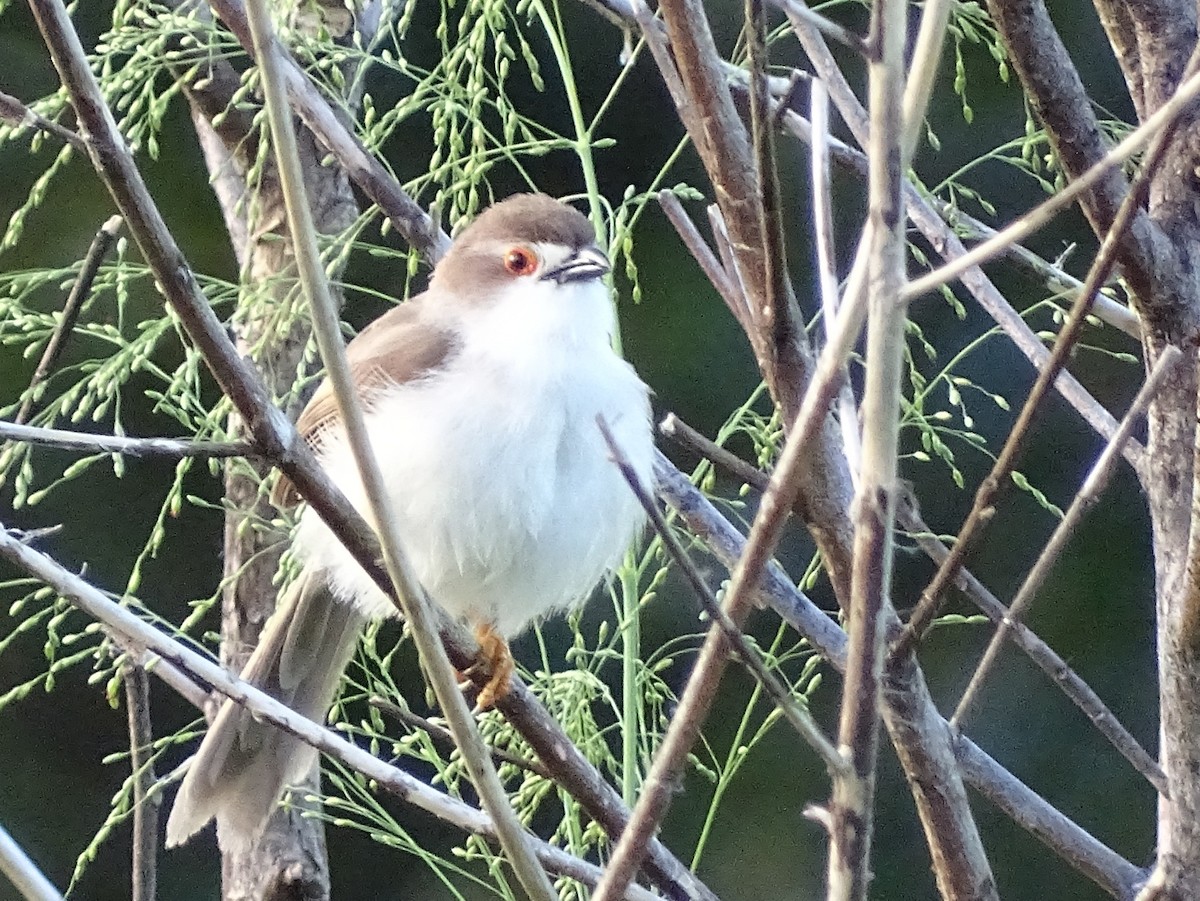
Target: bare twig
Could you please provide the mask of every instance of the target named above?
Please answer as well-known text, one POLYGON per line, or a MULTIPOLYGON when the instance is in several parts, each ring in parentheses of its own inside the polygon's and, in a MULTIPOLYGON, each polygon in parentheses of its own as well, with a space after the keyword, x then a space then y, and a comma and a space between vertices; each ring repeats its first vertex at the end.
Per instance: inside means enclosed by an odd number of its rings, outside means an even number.
POLYGON ((865 56, 867 51, 866 42, 857 34, 811 9, 805 4, 799 0, 780 0, 780 4, 789 15, 808 24, 824 35, 852 49, 865 56))
POLYGON ((15 418, 17 425, 26 423, 34 405, 37 387, 50 375, 69 339, 83 304, 90 295, 92 286, 105 257, 115 242, 122 223, 120 216, 111 216, 93 238, 76 279, 65 301, 58 321, 32 377, 24 399, 15 418))
POLYGON ((253 457, 262 456, 251 444, 244 442, 197 441, 155 437, 143 438, 88 433, 15 424, 0 420, 0 441, 27 443, 86 453, 111 453, 143 458, 159 457, 169 459, 178 459, 187 457, 210 458, 253 457))
MULTIPOLYGON (((1152 142, 1136 178, 1125 198, 1089 269, 1084 288, 1076 299, 1058 335, 1051 355, 1028 394, 1023 408, 990 473, 977 490, 971 510, 946 561, 922 594, 918 605, 893 649, 894 657, 906 653, 922 636, 937 613, 944 590, 953 582, 958 568, 991 519, 995 503, 1008 480, 1036 413, 1057 374, 1061 371, 1080 336, 1094 298, 1115 267, 1126 231, 1140 212, 1152 175, 1170 142, 1175 118, 1169 117, 1162 120, 1160 129, 1151 133, 1152 142)), ((1200 92, 1200 73, 1188 80, 1200 92)))
POLYGON ((903 129, 905 3, 900 0, 876 0, 872 20, 872 55, 869 62, 871 126, 869 151, 869 212, 873 239, 869 248, 869 297, 861 463, 854 512, 855 531, 852 591, 846 629, 850 641, 839 717, 838 748, 851 762, 852 772, 834 780, 830 811, 830 852, 828 864, 828 901, 865 901, 869 883, 879 719, 894 546, 894 519, 903 357, 907 306, 896 302, 904 286, 903 129))
MULTIPOLYGON (((1040 371, 1051 356, 1043 343, 982 270, 977 265, 962 275, 963 284, 980 305, 1006 333, 1020 352, 1040 371)), ((944 259, 953 260, 967 252, 960 239, 922 195, 910 185, 905 186, 906 212, 923 235, 944 259)), ((1106 442, 1117 430, 1116 420, 1069 371, 1062 370, 1054 381, 1055 389, 1106 442)), ((1141 332, 1134 312, 1099 293, 1093 300, 1095 314, 1125 330, 1132 328, 1141 332)), ((840 162, 865 175, 867 162, 866 155, 831 139, 830 147, 840 162)), ((782 125, 799 139, 811 142, 814 138, 810 124, 790 109, 782 117, 782 125)), ((1125 445, 1125 457, 1136 470, 1140 470, 1145 450, 1139 442, 1132 440, 1125 445)), ((1014 259, 1037 256, 1022 248, 1013 248, 1014 259)), ((1047 274, 1051 265, 1041 260, 1040 273, 1047 274)), ((1082 281, 1068 285, 1082 288, 1082 281)))
POLYGON ((26 901, 63 901, 63 897, 4 828, 0 824, 0 874, 4 875, 26 901))
MULTIPOLYGON (((966 780, 1071 865, 1115 898, 1131 898, 1135 886, 1146 878, 1146 872, 1122 858, 1048 803, 963 736, 954 741, 955 754, 966 780)), ((725 567, 733 570, 745 556, 747 541, 665 457, 658 456, 655 470, 658 493, 725 567)), ((810 642, 838 671, 845 670, 848 642, 847 636, 832 618, 798 590, 784 572, 773 563, 763 570, 761 582, 753 588, 755 600, 773 609, 810 642)), ((890 692, 884 695, 884 716, 888 717, 895 698, 890 692)), ((989 892, 986 886, 977 887, 977 894, 994 898, 994 884, 989 892)), ((949 732, 948 724, 939 717, 936 728, 949 732)))
MULTIPOLYGON (((430 262, 436 262, 449 247, 449 237, 401 187, 394 177, 343 124, 305 73, 289 55, 281 54, 281 74, 292 106, 310 130, 332 153, 349 176, 392 222, 403 237, 430 262)), ((211 7, 247 52, 253 54, 253 41, 242 0, 210 0, 211 7)))
MULTIPOLYGON (((429 735, 431 739, 450 749, 456 748, 457 744, 451 731, 427 718, 423 717, 400 705, 379 696, 372 696, 366 700, 369 705, 389 715, 403 725, 423 731, 429 735)), ((552 774, 537 761, 528 759, 501 748, 490 747, 489 751, 496 764, 508 763, 548 780, 553 780, 552 774)))
MULTIPOLYGON (((1164 774, 1154 759, 1128 731, 1090 686, 1048 645, 1019 620, 1012 625, 1012 639, 1089 719, 1109 742, 1161 793, 1166 794, 1167 788, 1164 774)), ((674 414, 668 414, 659 426, 660 432, 720 467, 755 489, 764 491, 769 481, 769 475, 702 435, 674 414)), ((915 499, 909 496, 897 504, 897 522, 935 563, 940 565, 949 553, 920 517, 915 507, 915 499)), ((957 585, 980 610, 998 625, 1004 620, 1008 610, 969 570, 962 568, 957 585)))
POLYGON ((1142 386, 1125 416, 1117 433, 1105 448, 1020 587, 1000 625, 988 645, 950 720, 951 728, 960 728, 1013 626, 1021 620, 1085 515, 1098 501, 1114 473, 1121 445, 1127 440, 1162 383, 1182 357, 1182 352, 1170 345, 1163 352, 1142 386))
POLYGON ((764 691, 792 727, 820 756, 831 776, 845 774, 848 769, 847 763, 806 709, 800 706, 777 675, 767 667, 741 630, 729 618, 709 588, 704 578, 674 534, 645 486, 641 484, 636 471, 615 441, 606 423, 600 418, 599 424, 612 457, 626 481, 647 514, 655 533, 659 536, 671 557, 680 568, 707 615, 722 629, 733 653, 762 687, 764 691))
POLYGON ((133 782, 132 869, 131 901, 155 901, 157 893, 157 858, 160 797, 152 791, 157 781, 150 752, 154 737, 151 718, 149 681, 145 670, 135 662, 123 666, 123 681, 125 692, 130 745, 130 763, 133 782))
POLYGON ((906 297, 915 297, 948 283, 972 267, 984 263, 1003 251, 1008 245, 1018 243, 1045 225, 1061 212, 1073 204, 1161 133, 1183 113, 1200 93, 1200 72, 1187 78, 1172 97, 1148 119, 1113 148, 1097 163, 1060 191, 964 255, 925 275, 910 282, 906 290, 906 297))
POLYGON ((501 845, 525 891, 536 901, 553 901, 557 896, 531 845, 531 837, 517 818, 493 764, 438 635, 436 615, 401 544, 395 510, 372 446, 343 344, 337 308, 329 291, 304 184, 283 74, 284 55, 275 37, 266 0, 248 0, 249 23, 263 84, 263 90, 300 279, 310 303, 315 334, 381 542, 385 563, 401 610, 409 626, 425 672, 462 753, 467 770, 485 808, 494 821, 501 845))
POLYGON ((656 195, 661 207, 689 251, 743 329, 749 328, 744 298, 720 260, 716 258, 711 249, 700 234, 692 220, 684 210, 678 198, 673 192, 665 190, 656 195))
POLYGON ((83 153, 87 153, 87 144, 84 138, 75 132, 31 110, 15 97, 0 91, 0 121, 4 121, 15 127, 28 127, 37 129, 52 135, 68 143, 75 149, 83 153))
MULTIPOLYGON (((1165 775, 1155 759, 1124 726, 1099 696, 1062 657, 1022 622, 1013 623, 1011 639, 1063 692, 1088 718, 1109 743, 1162 795, 1169 793, 1165 775)), ((897 521, 911 536, 919 548, 939 566, 950 553, 944 544, 936 538, 915 509, 901 503, 897 513, 897 521)), ((962 568, 957 581, 958 588, 998 627, 1005 619, 1008 610, 969 570, 962 568)))
MULTIPOLYGON (((710 627, 675 714, 643 785, 642 794, 614 851, 594 901, 617 897, 623 885, 630 882, 642 859, 645 846, 668 809, 678 775, 706 717, 728 661, 723 630, 716 624, 710 627)), ((750 608, 750 595, 771 556, 799 488, 795 473, 816 429, 820 428, 837 382, 837 363, 823 381, 814 379, 784 447, 774 476, 760 503, 744 555, 734 570, 721 606, 732 623, 739 628, 750 608)), ((831 343, 822 355, 822 362, 838 349, 831 343)))
MULTIPOLYGON (((821 79, 813 79, 810 88, 810 113, 812 122, 811 161, 812 205, 823 325, 827 339, 840 305, 839 300, 831 190, 831 176, 829 162, 829 104, 828 91, 821 79)), ((837 403, 838 417, 843 446, 852 480, 857 485, 861 454, 861 444, 857 411, 848 372, 844 370, 837 403)))
MULTIPOLYGON (((237 678, 214 661, 177 642, 48 557, 20 541, 0 524, 0 556, 54 588, 61 596, 118 635, 121 641, 153 653, 176 669, 206 683, 260 717, 373 781, 402 800, 460 829, 496 841, 496 831, 490 818, 482 811, 432 788, 421 780, 382 761, 336 733, 301 716, 256 687, 237 678)), ((598 868, 546 843, 536 841, 537 854, 548 870, 594 885, 600 878, 598 868)), ((639 886, 631 886, 625 898, 650 901, 656 896, 639 886)), ((157 672, 162 663, 151 666, 150 671, 157 672)))

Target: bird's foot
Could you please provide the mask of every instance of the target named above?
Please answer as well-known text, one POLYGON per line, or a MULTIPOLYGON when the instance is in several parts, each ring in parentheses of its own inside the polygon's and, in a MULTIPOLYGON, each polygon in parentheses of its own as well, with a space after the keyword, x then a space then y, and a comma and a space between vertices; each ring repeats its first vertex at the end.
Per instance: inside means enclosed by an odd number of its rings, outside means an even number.
POLYGON ((485 711, 492 708, 494 704, 508 693, 510 685, 510 679, 515 667, 507 641, 489 624, 477 624, 474 630, 474 635, 481 648, 481 663, 485 662, 490 670, 490 677, 480 690, 476 700, 475 711, 485 711))

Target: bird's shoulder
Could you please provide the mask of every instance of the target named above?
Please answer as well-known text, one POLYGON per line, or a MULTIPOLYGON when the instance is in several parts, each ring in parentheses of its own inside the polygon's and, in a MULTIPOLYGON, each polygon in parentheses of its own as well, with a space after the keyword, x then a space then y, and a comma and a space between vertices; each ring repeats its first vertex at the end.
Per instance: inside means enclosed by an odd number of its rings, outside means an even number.
MULTIPOLYGON (((454 335, 427 313, 431 300, 426 292, 396 306, 365 327, 346 347, 347 360, 361 401, 369 407, 373 397, 383 389, 403 385, 419 379, 441 366, 456 348, 454 335)), ((318 387, 295 422, 297 430, 313 450, 319 449, 323 435, 340 423, 339 407, 331 382, 326 378, 318 387)), ((295 496, 285 477, 281 477, 271 498, 285 505, 295 501, 295 496)))

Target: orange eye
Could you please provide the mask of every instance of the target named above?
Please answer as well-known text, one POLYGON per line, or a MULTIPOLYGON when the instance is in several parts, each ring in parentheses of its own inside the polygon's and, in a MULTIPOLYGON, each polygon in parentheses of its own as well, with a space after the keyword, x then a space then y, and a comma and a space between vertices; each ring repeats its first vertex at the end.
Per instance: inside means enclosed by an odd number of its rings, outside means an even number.
POLYGON ((506 253, 504 259, 504 266, 507 272, 515 276, 524 276, 531 275, 538 267, 539 261, 535 252, 525 247, 517 246, 509 249, 506 253))

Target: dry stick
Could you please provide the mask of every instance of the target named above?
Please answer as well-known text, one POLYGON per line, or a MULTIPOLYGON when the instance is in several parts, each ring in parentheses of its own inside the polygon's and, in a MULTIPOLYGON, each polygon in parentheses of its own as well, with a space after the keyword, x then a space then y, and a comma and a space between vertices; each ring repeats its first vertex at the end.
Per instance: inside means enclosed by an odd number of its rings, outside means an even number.
POLYGON ((122 223, 121 216, 111 216, 93 238, 75 281, 64 303, 59 319, 32 377, 24 399, 14 421, 19 425, 27 422, 35 401, 36 388, 49 376, 62 353, 76 323, 83 304, 90 295, 93 284, 105 257, 115 242, 122 223))
POLYGON ((55 136, 67 142, 75 149, 83 153, 87 152, 86 141, 77 133, 33 111, 16 98, 0 91, 0 120, 5 121, 16 127, 25 127, 34 128, 55 136))
POLYGON ((894 549, 894 517, 903 358, 905 345, 906 305, 896 303, 905 283, 904 207, 901 187, 904 173, 903 120, 905 12, 904 0, 875 0, 872 19, 873 51, 869 66, 871 124, 869 149, 869 219, 873 225, 868 267, 868 314, 861 465, 853 515, 855 530, 852 587, 847 627, 849 647, 840 708, 838 745, 853 767, 852 774, 834 780, 830 805, 830 850, 828 864, 828 901, 865 901, 868 892, 879 735, 879 718, 894 549))
MULTIPOLYGON (((893 656, 898 657, 910 651, 921 638, 938 611, 943 594, 954 578, 967 553, 982 534, 994 511, 994 504, 1006 485, 1042 400, 1080 337, 1094 298, 1113 270, 1126 231, 1140 211, 1154 171, 1170 141, 1175 119, 1167 118, 1154 138, 1136 178, 1122 202, 1089 270, 1083 290, 1076 299, 1057 337, 1051 356, 1032 387, 1020 414, 991 471, 977 490, 971 511, 960 530, 949 556, 923 593, 913 614, 893 649, 893 656)), ((951 269, 969 257, 969 253, 944 269, 951 269)), ((1200 74, 1188 80, 1200 87, 1200 74)), ((1087 178, 1086 174, 1071 186, 1080 184, 1087 178)))
MULTIPOLYGON (((963 736, 954 743, 956 758, 966 779, 1018 823, 1113 897, 1129 898, 1148 874, 1104 845, 1048 803, 963 736)), ((745 556, 748 540, 660 453, 655 468, 657 492, 724 566, 733 570, 745 556)), ((763 570, 761 580, 752 592, 757 603, 769 606, 811 643, 813 647, 839 671, 845 669, 848 638, 835 621, 798 590, 783 571, 773 562, 763 570)), ((940 728, 948 729, 948 724, 939 718, 940 728)))
POLYGON ((261 456, 252 444, 243 442, 198 441, 156 437, 144 438, 96 434, 15 424, 0 419, 0 441, 26 443, 88 453, 111 453, 140 458, 160 457, 170 459, 179 459, 187 457, 210 458, 253 457, 261 456))
POLYGON ((484 807, 494 820, 502 847, 523 888, 534 901, 554 901, 558 896, 534 853, 529 835, 514 811, 462 692, 458 689, 456 673, 437 634, 436 615, 400 540, 396 512, 373 448, 341 336, 336 304, 330 294, 308 201, 282 75, 282 57, 265 0, 248 0, 249 21, 257 60, 300 281, 309 300, 315 334, 368 501, 370 514, 377 527, 386 565, 400 609, 409 626, 424 671, 459 746, 468 773, 484 807))
POLYGON ((130 762, 133 785, 133 800, 131 901, 155 901, 157 890, 157 857, 160 796, 152 792, 157 781, 150 752, 154 738, 151 719, 149 679, 145 670, 135 662, 124 665, 123 674, 130 745, 130 762))
MULTIPOLYGON (((1074 293, 1083 289, 1083 282, 1053 262, 1045 259, 1021 244, 1012 244, 1006 252, 1010 258, 1046 282, 1051 289, 1074 293)), ((1133 309, 1101 292, 1094 302, 1093 313, 1105 323, 1119 329, 1131 337, 1140 340, 1142 333, 1141 320, 1133 309)), ((986 240, 995 235, 996 230, 966 213, 936 198, 927 198, 931 212, 936 205, 936 212, 954 228, 955 232, 963 232, 965 237, 975 240, 986 240)))
MULTIPOLYGON (((259 718, 298 738, 333 759, 379 783, 381 787, 410 804, 462 830, 495 841, 495 826, 485 812, 438 791, 410 774, 379 759, 342 736, 303 717, 263 691, 231 674, 223 666, 173 639, 50 558, 22 542, 0 524, 0 557, 43 581, 85 613, 115 633, 119 641, 154 655, 159 659, 143 657, 149 672, 159 672, 165 665, 209 684, 216 691, 240 704, 259 718)), ((600 879, 599 868, 539 840, 536 844, 538 856, 547 870, 593 885, 600 879)), ((631 886, 625 898, 652 901, 656 896, 639 886, 631 886)))
MULTIPOLYGON (((740 626, 747 614, 753 588, 770 559, 800 488, 797 474, 822 425, 828 409, 840 385, 844 364, 854 345, 865 315, 865 292, 848 288, 845 302, 817 364, 754 520, 743 558, 734 569, 722 605, 733 624, 740 626)), ((612 890, 631 879, 654 832, 669 806, 676 780, 708 711, 727 662, 723 634, 716 625, 710 628, 675 715, 643 785, 642 794, 612 856, 600 890, 612 890)), ((604 901, 601 894, 592 901, 604 901)))
MULTIPOLYGON (((840 382, 840 371, 862 323, 862 303, 851 300, 840 314, 833 337, 819 356, 816 372, 806 392, 752 526, 745 553, 734 569, 721 606, 734 625, 740 627, 749 611, 754 588, 771 557, 800 486, 796 474, 820 427, 840 382)), ((676 712, 642 787, 642 794, 620 838, 593 901, 612 901, 632 879, 644 855, 646 847, 669 806, 678 776, 709 710, 728 660, 723 631, 715 623, 708 631, 676 712)))
MULTIPOLYGON (((261 380, 242 359, 205 298, 146 187, 88 65, 86 55, 61 0, 29 0, 56 68, 88 137, 92 161, 114 199, 159 286, 222 389, 252 433, 261 452, 281 468, 298 491, 384 591, 391 592, 391 582, 378 563, 378 547, 372 531, 331 481, 287 418, 271 402, 261 380)), ((519 678, 512 678, 509 692, 497 705, 554 774, 556 779, 612 837, 622 831, 630 815, 617 793, 566 736, 559 725, 519 678)), ((671 898, 715 898, 710 890, 656 839, 648 846, 650 876, 671 898)), ((490 667, 476 658, 478 647, 461 626, 444 621, 440 635, 460 672, 474 666, 470 674, 481 686, 491 677, 490 667)))
MULTIPOLYGON (((860 146, 866 146, 868 131, 865 111, 818 32, 802 19, 789 15, 792 26, 819 78, 825 82, 838 109, 860 146)), ((1094 301, 1096 313, 1103 319, 1137 337, 1140 331, 1135 315, 1127 308, 1102 296, 1094 301)), ((1030 257, 1040 259, 1013 240, 998 243, 998 253, 1012 255, 1031 265, 1030 257)), ((985 229, 981 234, 989 239, 997 232, 970 220, 974 227, 985 229)), ((915 206, 915 191, 910 191, 907 198, 910 209, 915 206)), ((859 153, 835 141, 834 148, 844 148, 850 155, 859 153)), ((781 5, 788 12, 787 0, 773 0, 781 5)), ((1107 171, 1094 174, 1096 179, 1103 178, 1107 171)), ((1051 213, 1037 228, 1055 214, 1051 213)), ((925 198, 920 197, 921 204, 926 204, 925 198)), ((1050 202, 1058 203, 1055 197, 1050 202)))
MULTIPOLYGON (((1089 719, 1118 752, 1162 794, 1167 794, 1167 779, 1155 760, 1124 726, 1089 685, 1047 644, 1022 622, 1013 622, 1012 639, 1089 719)), ((659 426, 660 432, 720 467, 757 490, 764 490, 768 482, 768 475, 700 433, 673 414, 668 414, 659 426)), ((944 544, 936 538, 915 509, 915 499, 908 497, 897 505, 897 522, 935 563, 940 565, 949 553, 944 544)), ((1008 610, 968 569, 959 572, 958 586, 980 610, 998 625, 1004 620, 1008 610)))
POLYGON ((723 630, 730 649, 761 686, 783 716, 802 738, 818 753, 831 776, 846 775, 849 769, 847 763, 807 710, 797 703, 788 687, 767 667, 739 627, 730 620, 709 588, 704 578, 674 534, 645 486, 640 482, 637 472, 616 442, 607 424, 600 418, 599 424, 611 456, 646 513, 655 532, 674 561, 679 566, 705 612, 723 630))
POLYGON ((1105 448, 1022 584, 987 647, 950 721, 951 728, 960 729, 988 674, 1013 626, 1021 620, 1084 517, 1099 500, 1115 470, 1121 445, 1130 435, 1163 381, 1183 356, 1177 347, 1167 345, 1136 396, 1117 433, 1105 448))
POLYGON ((781 4, 789 16, 793 16, 811 26, 826 36, 852 49, 865 56, 867 52, 866 42, 860 36, 841 25, 816 12, 799 0, 782 0, 781 4))
MULTIPOLYGON (((1043 343, 979 267, 973 267, 961 276, 963 284, 980 305, 1006 333, 1020 352, 1038 369, 1043 368, 1050 355, 1043 343)), ((906 185, 906 213, 943 259, 952 260, 967 252, 960 239, 921 194, 912 185, 906 185)), ((1117 421, 1068 370, 1063 369, 1054 381, 1055 389, 1079 414, 1091 428, 1107 441, 1117 430, 1117 421)), ((840 163, 865 174, 867 162, 866 155, 833 139, 829 144, 840 163)), ((800 139, 811 143, 815 138, 811 125, 795 112, 787 110, 782 119, 783 126, 800 139)), ((1119 310, 1130 315, 1130 310, 1099 294, 1093 300, 1094 304, 1105 302, 1107 310, 1102 318, 1111 322, 1122 322, 1119 310)), ((1140 469, 1145 453, 1144 447, 1134 439, 1125 444, 1124 456, 1135 469, 1140 469)))
MULTIPOLYGON (((810 149, 814 243, 816 248, 823 328, 827 339, 840 304, 836 271, 836 256, 832 208, 829 148, 829 102, 828 91, 821 79, 813 78, 810 88, 810 113, 812 124, 812 138, 810 149)), ((853 484, 857 487, 861 455, 861 443, 857 411, 847 368, 843 373, 843 381, 837 401, 838 417, 844 451, 853 484)))
POLYGON ((4 828, 0 824, 0 874, 4 875, 26 901, 63 901, 63 897, 4 828))
POLYGON ((906 290, 906 297, 911 298, 937 289, 958 277, 969 268, 984 263, 1003 251, 1008 245, 1017 243, 1041 228, 1139 151, 1177 119, 1200 93, 1200 71, 1183 81, 1173 96, 1148 119, 1113 148, 1097 163, 1051 198, 1031 210, 984 242, 974 247, 965 255, 909 283, 906 290))
MULTIPOLYGON (((1011 639, 1063 692, 1088 718, 1106 740, 1164 797, 1170 792, 1165 775, 1156 760, 1125 727, 1095 691, 1044 641, 1022 622, 1014 622, 1011 639)), ((918 547, 939 566, 950 553, 943 543, 935 536, 916 511, 908 509, 902 504, 897 514, 898 523, 911 534, 918 547)), ((1008 610, 969 570, 962 568, 959 573, 956 585, 997 627, 1003 622, 1008 610)))
MULTIPOLYGON (((281 53, 282 76, 292 106, 308 128, 335 157, 346 173, 384 213, 408 243, 432 263, 437 261, 449 247, 450 239, 430 217, 401 187, 395 178, 346 126, 300 66, 287 53, 281 53)), ((253 56, 253 42, 244 6, 239 0, 210 0, 210 6, 247 52, 253 56)))
MULTIPOLYGON (((390 716, 402 724, 425 732, 433 740, 452 750, 456 749, 457 745, 452 732, 427 718, 423 717, 400 705, 379 696, 372 696, 366 699, 368 705, 390 716)), ((490 747, 489 751, 496 764, 510 764, 553 782, 553 776, 542 764, 535 760, 531 760, 501 748, 490 747)))
POLYGON ((714 255, 685 211, 678 197, 671 191, 665 190, 658 193, 656 198, 664 212, 691 254, 743 329, 748 328, 745 310, 745 303, 739 287, 732 282, 724 265, 714 255))

